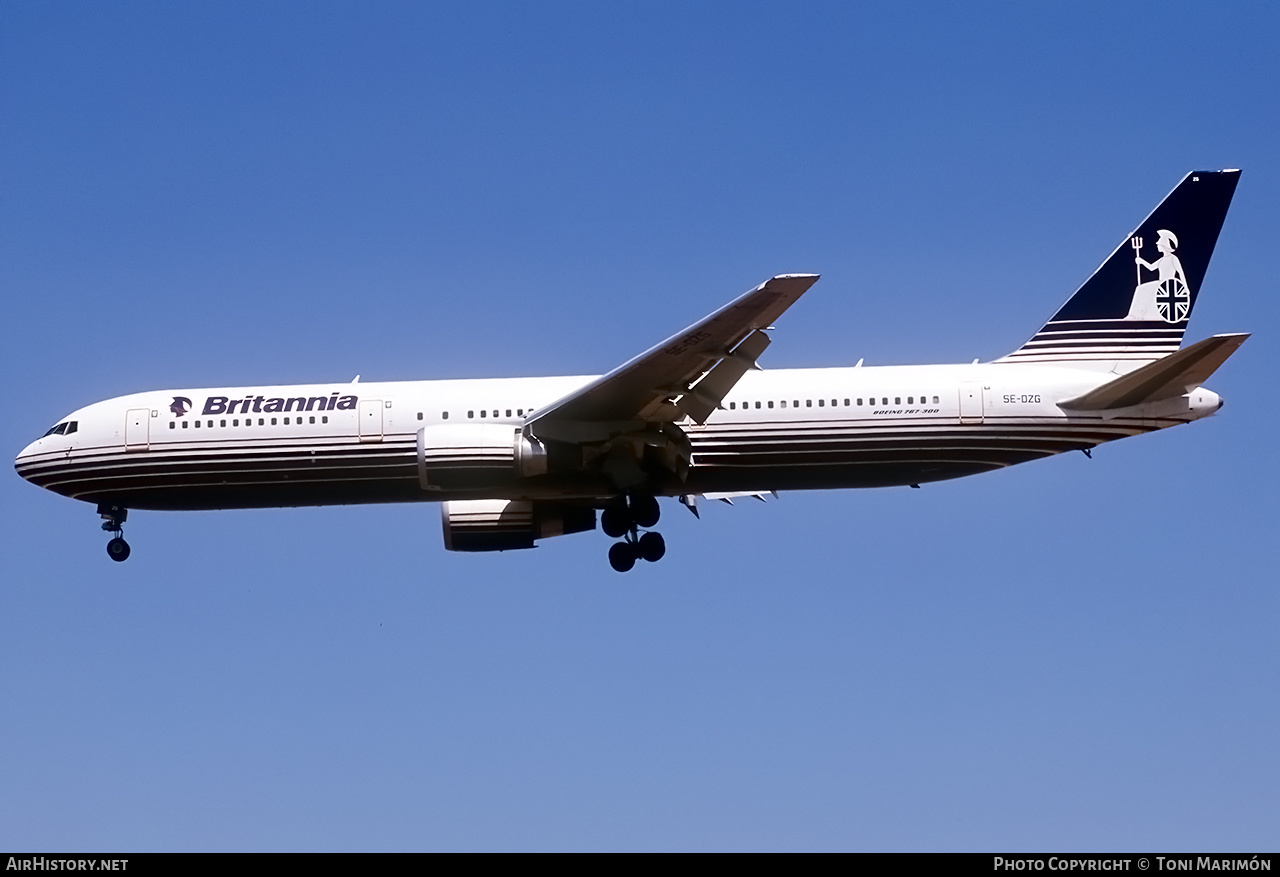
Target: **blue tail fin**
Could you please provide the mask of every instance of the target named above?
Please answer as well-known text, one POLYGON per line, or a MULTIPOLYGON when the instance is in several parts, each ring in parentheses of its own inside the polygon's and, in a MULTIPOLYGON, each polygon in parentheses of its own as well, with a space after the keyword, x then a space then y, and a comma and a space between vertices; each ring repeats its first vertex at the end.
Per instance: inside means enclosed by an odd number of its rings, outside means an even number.
POLYGON ((1239 177, 1239 170, 1190 172, 1059 310, 1025 345, 996 362, 1060 364, 1093 369, 1125 371, 1175 352, 1180 346, 1239 177))

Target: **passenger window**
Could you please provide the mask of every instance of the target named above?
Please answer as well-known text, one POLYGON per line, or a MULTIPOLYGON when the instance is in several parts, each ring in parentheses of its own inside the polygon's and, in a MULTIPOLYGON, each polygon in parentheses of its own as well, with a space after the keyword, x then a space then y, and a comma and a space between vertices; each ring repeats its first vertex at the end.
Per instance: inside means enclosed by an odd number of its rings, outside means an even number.
POLYGON ((524 410, 522 409, 517 409, 517 416, 524 416, 524 410))
POLYGON ((188 429, 188 422, 183 420, 182 424, 182 428, 186 429, 187 427, 188 429))
POLYGON ((861 398, 857 398, 856 401, 856 405, 859 406, 859 407, 863 405, 863 399, 861 398))
POLYGON ((481 410, 480 412, 480 416, 481 418, 485 418, 487 414, 487 410, 481 410))
POLYGON ((783 399, 780 403, 780 407, 784 409, 787 407, 787 401, 783 399))
POLYGON ((274 418, 271 418, 271 425, 275 426, 276 424, 277 426, 277 418, 272 417, 274 418))
POLYGON ((845 400, 844 398, 844 406, 846 407, 850 407, 850 399, 846 398, 845 400))
POLYGON ((771 400, 767 402, 767 408, 769 409, 773 409, 774 407, 774 402, 771 400))
POLYGON ((196 429, 201 427, 201 422, 197 420, 198 421, 194 421, 194 425, 196 429))
POLYGON ((933 404, 938 404, 939 402, 939 397, 934 395, 933 400, 933 404))
POLYGON ((220 427, 226 427, 227 423, 225 419, 224 420, 220 420, 220 424, 219 422, 220 427))
POLYGON ((469 419, 474 417, 474 410, 469 410, 467 415, 469 419))
POLYGON ((424 418, 423 412, 418 412, 417 415, 417 420, 421 422, 424 418))
POLYGON ((444 411, 443 413, 442 411, 442 419, 446 421, 449 417, 449 413, 448 411, 444 411))
POLYGON ((754 404, 755 409, 760 409, 761 407, 761 402, 757 400, 754 404))
POLYGON ((736 402, 730 402, 729 405, 729 409, 731 410, 735 410, 736 408, 736 402))
POLYGON ((322 421, 323 425, 328 423, 328 419, 327 415, 323 415, 325 416, 322 416, 322 421))
POLYGON ((825 400, 823 399, 819 399, 818 402, 818 406, 820 407, 824 407, 825 400))
POLYGON ((812 407, 812 400, 805 400, 805 407, 812 407))
POLYGON ((314 415, 309 417, 309 421, 310 425, 315 423, 315 419, 314 415))
POLYGON ((176 423, 172 421, 169 424, 169 428, 172 429, 176 429, 176 423))
POLYGON ((506 409, 506 417, 511 417, 512 415, 512 410, 510 409, 506 409))

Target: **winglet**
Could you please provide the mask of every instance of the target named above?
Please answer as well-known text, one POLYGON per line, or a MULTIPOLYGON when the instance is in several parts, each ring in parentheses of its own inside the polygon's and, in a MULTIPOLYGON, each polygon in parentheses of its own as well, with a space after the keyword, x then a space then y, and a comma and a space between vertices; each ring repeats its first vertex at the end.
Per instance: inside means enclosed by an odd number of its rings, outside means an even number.
POLYGON ((1155 402, 1183 395, 1199 387, 1251 336, 1247 332, 1213 336, 1115 379, 1087 393, 1059 404, 1063 409, 1086 411, 1099 411, 1155 402))

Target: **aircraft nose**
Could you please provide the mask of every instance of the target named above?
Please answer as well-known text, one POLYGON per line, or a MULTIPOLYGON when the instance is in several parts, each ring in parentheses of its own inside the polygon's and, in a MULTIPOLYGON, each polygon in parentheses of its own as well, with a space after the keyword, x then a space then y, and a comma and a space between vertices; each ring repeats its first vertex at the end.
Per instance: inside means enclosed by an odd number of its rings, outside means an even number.
POLYGON ((25 479, 30 481, 30 469, 29 462, 39 448, 40 442, 38 439, 24 448, 17 456, 14 462, 14 466, 17 473, 25 479))

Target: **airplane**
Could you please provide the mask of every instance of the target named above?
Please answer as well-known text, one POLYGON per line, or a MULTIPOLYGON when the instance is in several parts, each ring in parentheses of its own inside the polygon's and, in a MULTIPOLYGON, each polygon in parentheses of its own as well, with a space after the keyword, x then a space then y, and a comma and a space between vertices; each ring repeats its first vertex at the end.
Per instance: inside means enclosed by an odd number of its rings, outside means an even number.
POLYGON ((532 548, 542 539, 601 528, 610 537, 609 564, 620 573, 665 556, 658 498, 675 497, 697 515, 698 501, 769 495, 790 490, 911 486, 980 473, 1194 421, 1219 411, 1223 399, 1202 385, 1249 336, 1228 333, 1180 347, 1237 182, 1238 169, 1190 172, 1047 322, 1021 347, 988 363, 763 370, 758 364, 778 318, 819 279, 815 274, 778 275, 602 376, 335 384, 165 390, 132 394, 88 405, 69 414, 19 454, 14 467, 23 478, 62 495, 96 504, 113 561, 129 558, 122 530, 129 510, 190 510, 439 501, 446 550, 475 552, 532 548))

